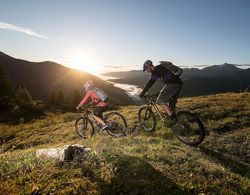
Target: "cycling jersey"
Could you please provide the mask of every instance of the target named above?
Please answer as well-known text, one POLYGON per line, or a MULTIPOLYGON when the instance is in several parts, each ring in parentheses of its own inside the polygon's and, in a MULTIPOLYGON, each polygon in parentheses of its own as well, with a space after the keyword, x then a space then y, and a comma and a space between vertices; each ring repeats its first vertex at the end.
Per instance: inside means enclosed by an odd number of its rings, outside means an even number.
POLYGON ((167 69, 161 65, 157 65, 159 66, 155 66, 153 71, 152 72, 149 80, 143 90, 141 94, 143 94, 144 95, 155 82, 157 80, 164 83, 165 84, 182 84, 182 82, 180 78, 172 73, 172 72, 167 69))
POLYGON ((106 102, 100 101, 100 99, 97 95, 93 90, 89 90, 91 91, 88 91, 84 98, 82 99, 78 106, 79 107, 81 107, 90 97, 91 99, 91 104, 95 104, 96 102, 97 106, 102 107, 106 106, 109 104, 106 102))

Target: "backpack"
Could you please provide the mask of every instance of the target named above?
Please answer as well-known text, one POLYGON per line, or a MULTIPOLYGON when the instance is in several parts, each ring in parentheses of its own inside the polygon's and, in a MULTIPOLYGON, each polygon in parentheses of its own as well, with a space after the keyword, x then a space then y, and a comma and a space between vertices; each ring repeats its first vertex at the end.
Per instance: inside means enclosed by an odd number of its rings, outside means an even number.
POLYGON ((97 87, 96 86, 93 90, 102 102, 106 102, 108 100, 108 96, 106 92, 105 92, 101 89, 97 87))
POLYGON ((174 65, 170 62, 164 61, 160 61, 160 65, 172 72, 175 76, 180 76, 182 73, 182 69, 179 67, 174 65))

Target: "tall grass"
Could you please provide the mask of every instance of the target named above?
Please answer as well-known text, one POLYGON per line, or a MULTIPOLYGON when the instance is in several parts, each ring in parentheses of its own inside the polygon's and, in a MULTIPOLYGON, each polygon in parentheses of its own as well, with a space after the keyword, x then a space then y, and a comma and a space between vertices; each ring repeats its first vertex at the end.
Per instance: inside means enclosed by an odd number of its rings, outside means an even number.
MULTIPOLYGON (((69 113, 58 115, 50 115, 44 118, 25 124, 11 126, 7 125, 0 125, 0 133, 2 141, 2 147, 7 151, 0 155, 0 194, 44 194, 48 193, 71 194, 179 194, 247 194, 250 190, 250 126, 249 122, 250 108, 250 93, 239 94, 229 93, 192 98, 181 98, 178 103, 178 108, 189 110, 198 114, 204 123, 206 128, 210 133, 199 147, 190 147, 181 143, 174 137, 173 132, 158 120, 156 131, 148 133, 137 127, 135 134, 120 138, 112 138, 106 133, 96 134, 90 139, 83 141, 78 137, 74 130, 74 120, 81 114, 69 113), (34 154, 37 148, 59 147, 68 144, 77 143, 92 148, 91 154, 84 161, 80 158, 70 162, 60 163, 50 159, 37 159, 34 154)), ((139 106, 123 106, 116 109, 126 117, 130 129, 136 123, 139 106)))

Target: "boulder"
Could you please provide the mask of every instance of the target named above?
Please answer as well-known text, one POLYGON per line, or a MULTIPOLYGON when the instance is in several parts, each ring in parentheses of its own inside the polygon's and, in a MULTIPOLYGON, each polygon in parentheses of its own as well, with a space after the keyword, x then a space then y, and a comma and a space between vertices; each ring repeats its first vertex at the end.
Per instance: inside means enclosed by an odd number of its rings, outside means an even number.
POLYGON ((86 158, 87 154, 88 153, 92 150, 90 149, 78 144, 73 144, 75 145, 66 145, 62 147, 56 148, 44 149, 40 149, 36 150, 36 156, 37 158, 42 157, 52 158, 61 161, 68 161, 72 160, 76 158, 80 158, 82 159, 86 158))

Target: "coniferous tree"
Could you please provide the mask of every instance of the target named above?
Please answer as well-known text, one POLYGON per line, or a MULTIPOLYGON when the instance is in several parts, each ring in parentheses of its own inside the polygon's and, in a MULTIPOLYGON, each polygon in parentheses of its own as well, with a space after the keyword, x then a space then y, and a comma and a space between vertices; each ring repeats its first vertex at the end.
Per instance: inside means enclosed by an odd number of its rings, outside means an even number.
POLYGON ((23 106, 27 106, 31 105, 33 101, 32 97, 29 92, 25 86, 21 84, 22 85, 18 85, 16 88, 15 94, 16 98, 16 100, 19 104, 23 106))
POLYGON ((55 94, 56 93, 52 92, 50 98, 50 103, 49 101, 50 104, 55 105, 56 103, 56 99, 55 94))
POLYGON ((13 87, 12 87, 8 78, 7 75, 3 69, 1 65, 0 66, 0 100, 0 113, 5 113, 7 111, 11 110, 16 104, 14 97, 15 96, 14 93, 13 87))
POLYGON ((56 95, 56 104, 62 106, 64 103, 64 95, 62 91, 58 91, 56 95))
POLYGON ((73 98, 72 105, 74 107, 78 105, 81 99, 81 96, 79 90, 74 90, 73 98))

